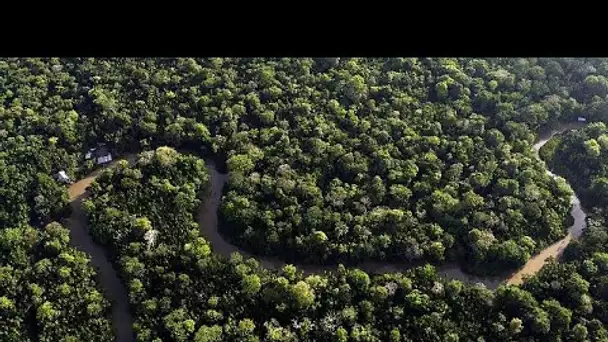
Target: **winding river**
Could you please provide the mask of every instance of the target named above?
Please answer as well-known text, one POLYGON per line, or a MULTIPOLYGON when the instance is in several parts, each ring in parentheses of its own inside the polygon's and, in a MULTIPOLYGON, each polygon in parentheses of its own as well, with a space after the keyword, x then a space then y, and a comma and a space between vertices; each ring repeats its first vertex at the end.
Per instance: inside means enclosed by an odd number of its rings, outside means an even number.
MULTIPOLYGON (((72 215, 66 221, 66 225, 70 230, 71 244, 90 255, 93 266, 97 268, 101 284, 107 299, 111 300, 113 325, 118 342, 126 342, 135 341, 132 326, 133 321, 129 308, 128 293, 102 247, 94 243, 88 231, 87 221, 81 202, 88 197, 87 188, 102 170, 98 170, 69 187, 72 215)), ((524 276, 534 274, 540 270, 549 257, 558 258, 571 240, 580 236, 586 225, 585 220, 586 216, 576 195, 572 199, 573 206, 571 213, 575 222, 569 229, 566 237, 549 246, 531 259, 521 269, 506 277, 480 277, 466 274, 456 265, 441 266, 437 268, 438 274, 444 278, 456 279, 469 283, 483 283, 487 288, 496 289, 501 283, 514 284, 522 283, 524 276)), ((246 258, 255 258, 266 268, 275 270, 283 267, 286 263, 275 257, 259 257, 241 249, 225 240, 218 231, 218 217, 217 212, 221 201, 222 189, 228 179, 228 175, 219 173, 213 163, 207 162, 210 174, 211 193, 201 205, 197 213, 197 218, 202 234, 210 241, 215 253, 228 257, 234 252, 238 252, 246 258)), ((401 272, 411 268, 413 264, 401 263, 392 263, 368 261, 355 266, 369 273, 378 273, 401 272)), ((543 136, 533 147, 538 158, 538 151, 554 135, 579 126, 580 125, 563 125, 557 130, 543 136)), ((323 265, 295 264, 305 274, 320 273, 334 269, 336 265, 323 265)), ((134 154, 124 157, 132 164, 135 160, 134 154)), ((556 177, 552 172, 546 170, 551 176, 556 177)), ((114 167, 115 162, 108 166, 114 167)))
MULTIPOLYGON (((133 320, 130 312, 129 305, 128 293, 117 272, 113 267, 111 262, 103 247, 95 243, 92 237, 89 233, 88 222, 83 206, 83 201, 87 199, 90 194, 86 191, 89 186, 104 169, 100 169, 93 172, 86 177, 74 183, 69 187, 68 191, 72 212, 70 217, 65 222, 65 226, 70 230, 70 244, 80 250, 86 253, 90 256, 92 266, 96 269, 101 286, 106 298, 110 300, 112 311, 112 323, 117 342, 134 342, 135 338, 132 326, 133 320)), ((134 163, 135 159, 134 155, 124 156, 130 163, 134 163)), ((115 162, 108 167, 113 167, 117 164, 115 162)))
MULTIPOLYGON (((574 218, 574 223, 569 229, 566 237, 549 246, 533 257, 520 269, 507 277, 483 277, 470 275, 462 271, 459 266, 454 264, 437 267, 438 274, 446 278, 456 279, 469 283, 483 283, 487 288, 496 289, 501 283, 514 284, 521 284, 525 275, 532 275, 539 271, 549 257, 558 258, 572 238, 576 238, 580 236, 586 224, 585 220, 586 216, 576 195, 572 199, 572 209, 571 214, 574 218)), ((218 231, 217 214, 221 199, 223 186, 228 179, 228 175, 219 173, 212 163, 207 163, 210 171, 211 194, 200 208, 197 219, 203 235, 211 242, 214 252, 229 258, 233 252, 238 252, 247 258, 251 257, 257 259, 263 267, 276 270, 282 268, 286 263, 276 257, 257 256, 245 251, 225 240, 218 231)), ((355 266, 369 273, 381 273, 402 272, 412 267, 412 263, 392 263, 372 261, 359 263, 355 266)), ((538 151, 555 135, 580 126, 575 124, 567 124, 552 132, 541 136, 539 141, 532 147, 539 159, 538 151)), ((294 264, 306 274, 319 273, 334 269, 334 265, 294 264)), ((548 174, 555 178, 555 174, 547 170, 548 174)))
MULTIPOLYGON (((549 246, 533 257, 518 271, 509 277, 506 281, 509 284, 522 284, 524 275, 532 275, 539 271, 545 263, 548 258, 552 257, 556 259, 560 257, 570 241, 579 237, 586 226, 586 214, 583 209, 579 199, 575 193, 572 198, 572 207, 571 214, 574 219, 573 225, 569 227, 567 236, 549 246)), ((539 141, 532 146, 539 160, 539 151, 554 135, 562 133, 571 129, 579 128, 583 125, 577 124, 563 125, 558 129, 541 137, 539 141)), ((545 171, 554 178, 558 177, 549 170, 545 171)))

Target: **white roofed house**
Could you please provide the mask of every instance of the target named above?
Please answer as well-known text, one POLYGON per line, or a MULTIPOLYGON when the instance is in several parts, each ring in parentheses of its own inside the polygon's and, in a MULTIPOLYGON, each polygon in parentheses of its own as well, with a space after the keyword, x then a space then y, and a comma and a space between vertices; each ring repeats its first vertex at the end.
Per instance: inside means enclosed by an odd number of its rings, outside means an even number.
POLYGON ((586 122, 586 118, 584 117, 578 117, 577 120, 579 122, 586 122))
POLYGON ((72 182, 70 178, 64 170, 60 170, 55 176, 56 180, 63 183, 68 184, 72 182))

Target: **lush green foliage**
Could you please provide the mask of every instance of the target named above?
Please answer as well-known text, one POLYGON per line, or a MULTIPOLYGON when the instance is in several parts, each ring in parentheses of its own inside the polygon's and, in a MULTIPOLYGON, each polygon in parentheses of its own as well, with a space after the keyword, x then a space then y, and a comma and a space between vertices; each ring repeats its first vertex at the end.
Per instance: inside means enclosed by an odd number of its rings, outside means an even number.
POLYGON ((243 84, 258 86, 231 110, 246 113, 240 126, 248 126, 237 134, 241 146, 230 152, 227 162, 231 175, 228 191, 222 205, 223 230, 238 242, 262 254, 277 254, 289 260, 320 262, 331 261, 358 261, 372 258, 394 260, 441 260, 457 255, 476 271, 514 268, 523 264, 533 252, 562 236, 570 191, 547 175, 529 150, 527 142, 533 139, 530 129, 546 126, 562 117, 570 118, 576 111, 572 98, 555 94, 539 80, 560 82, 556 69, 546 72, 543 68, 548 61, 485 61, 461 59, 417 60, 413 59, 381 60, 345 60, 339 66, 319 72, 318 65, 304 61, 278 61, 267 65, 247 64, 247 69, 260 70, 243 74, 243 84), (272 95, 273 89, 290 99, 289 104, 272 95), (306 71, 294 74, 294 63, 306 71), (269 110, 274 121, 263 120, 269 110))
POLYGON ((541 155, 554 172, 566 178, 575 189, 590 216, 587 220, 587 227, 579 240, 571 242, 564 254, 564 263, 550 268, 546 266, 537 279, 544 278, 545 285, 539 285, 534 279, 525 286, 545 295, 551 294, 560 297, 562 304, 570 305, 574 312, 588 319, 598 319, 605 325, 608 321, 608 298, 606 294, 608 275, 606 268, 608 257, 608 203, 606 199, 606 192, 602 184, 606 182, 608 175, 608 159, 606 158, 608 130, 604 122, 597 122, 580 129, 567 132, 556 137, 541 150, 541 155), (562 279, 571 279, 561 287, 553 284, 562 279))
MULTIPOLYGON (((34 224, 39 225, 51 222, 53 217, 58 217, 66 207, 68 200, 64 187, 52 178, 62 168, 75 164, 75 158, 62 149, 40 137, 31 135, 26 137, 22 136, 0 138, 0 228, 5 228, 21 224, 34 224)), ((3 121, 1 114, 0 121, 3 121)))
POLYGON ((550 168, 554 169, 556 173, 568 179, 587 208, 597 207, 604 208, 608 206, 608 129, 603 121, 586 126, 584 129, 575 130, 557 137, 541 150, 541 156, 546 159, 550 168))
MULTIPOLYGON (((476 341, 577 340, 607 341, 608 334, 604 326, 608 319, 604 312, 606 305, 601 289, 590 285, 594 281, 608 279, 608 267, 604 267, 603 253, 587 252, 595 256, 582 263, 551 264, 521 287, 503 286, 496 291, 438 278, 432 266, 420 267, 402 274, 369 275, 359 270, 340 267, 332 274, 303 276, 295 267, 288 265, 276 274, 261 269, 255 260, 244 260, 237 254, 228 262, 217 257, 193 224, 193 213, 199 201, 195 194, 204 192, 205 184, 195 180, 207 178, 204 170, 193 166, 203 162, 191 156, 179 155, 163 147, 153 155, 144 152, 134 170, 124 167, 98 178, 89 208, 95 233, 103 240, 107 235, 122 236, 109 243, 121 252, 118 262, 129 286, 139 341, 297 341, 476 341), (148 245, 142 237, 142 231, 158 229, 159 243, 148 245), (159 154, 175 155, 167 168, 159 167, 159 154), (178 199, 189 210, 175 211, 174 205, 178 199), (155 184, 163 184, 163 190, 150 197, 150 189, 159 189, 155 184), (172 210, 162 210, 165 205, 172 210)), ((608 236, 605 231, 603 242, 608 244, 608 236)))
POLYGON ((187 235, 190 230, 199 228, 191 216, 200 203, 199 199, 207 194, 207 170, 203 161, 195 157, 181 156, 173 148, 161 147, 155 151, 141 154, 138 159, 139 169, 129 169, 127 161, 121 161, 119 167, 104 173, 91 185, 91 192, 96 201, 86 201, 84 205, 87 212, 91 213, 91 233, 99 242, 112 246, 115 251, 128 244, 133 238, 141 240, 147 231, 154 230, 159 232, 158 236, 154 239, 156 243, 182 244, 180 238, 187 235), (113 191, 113 195, 99 196, 107 187, 113 191), (136 236, 131 236, 132 232, 140 233, 136 236))
MULTIPOLYGON (((564 183, 551 179, 529 149, 536 133, 583 114, 591 121, 607 121, 608 61, 601 59, 472 59, 468 58, 314 59, 24 59, 0 60, 0 237, 12 254, 1 255, 2 267, 16 263, 23 266, 0 276, 0 321, 14 340, 108 340, 107 304, 94 291, 93 271, 79 263, 68 267, 34 241, 51 241, 55 230, 10 227, 42 226, 66 214, 67 192, 51 178, 61 169, 76 178, 87 173, 93 165, 83 161, 83 151, 101 141, 118 150, 139 151, 165 145, 192 150, 221 162, 232 173, 222 203, 222 230, 235 242, 257 252, 313 262, 357 261, 366 259, 438 261, 458 258, 476 273, 520 267, 533 252, 564 235, 570 191, 564 183), (40 260, 50 273, 72 267, 68 285, 78 290, 63 296, 60 276, 32 277, 40 260), (47 294, 40 303, 28 288, 35 283, 47 294), (45 311, 62 318, 51 323, 44 320, 45 311)), ((305 277, 290 266, 277 274, 264 271, 253 261, 219 259, 199 232, 193 214, 207 190, 208 175, 201 160, 165 148, 142 156, 136 169, 124 165, 98 179, 92 200, 87 205, 95 238, 109 249, 130 291, 140 341, 231 341, 280 340, 355 341, 577 340, 606 341, 604 250, 608 241, 603 214, 595 214, 584 237, 568 249, 568 261, 551 265, 522 287, 506 287, 495 292, 437 278, 429 265, 403 274, 370 276, 360 271, 341 269, 334 274, 305 277)), ((589 189, 583 201, 604 200, 603 127, 596 126, 561 151, 563 164, 580 168, 561 172, 580 190, 589 189)), ((63 233, 58 249, 74 256, 63 233)))
MULTIPOLYGON (((590 110, 590 117, 599 116, 606 73, 605 61, 596 59, 402 59, 283 59, 11 59, 1 62, 4 108, 1 133, 6 136, 38 136, 79 158, 86 147, 103 140, 121 149, 163 145, 192 147, 225 161, 233 173, 222 209, 225 224, 222 230, 237 242, 257 252, 313 262, 356 261, 365 259, 422 260, 464 259, 477 272, 497 269, 496 265, 518 267, 533 252, 563 235, 568 192, 547 176, 526 148, 535 131, 590 110)), ((21 196, 7 205, 20 206, 24 217, 34 216, 25 204, 34 207, 26 192, 15 189, 13 196, 21 196)), ((35 176, 15 170, 25 179, 21 188, 31 188, 35 176)), ((62 160, 60 166, 76 173, 75 163, 62 160)), ((49 211, 42 199, 42 215, 49 211)))
POLYGON ((0 340, 10 342, 42 341, 51 342, 60 341, 64 342, 91 341, 107 342, 113 337, 109 317, 109 303, 103 296, 95 279, 95 271, 89 264, 89 259, 85 254, 69 246, 69 232, 57 223, 51 223, 42 230, 38 230, 31 227, 7 228, 0 231, 0 340))

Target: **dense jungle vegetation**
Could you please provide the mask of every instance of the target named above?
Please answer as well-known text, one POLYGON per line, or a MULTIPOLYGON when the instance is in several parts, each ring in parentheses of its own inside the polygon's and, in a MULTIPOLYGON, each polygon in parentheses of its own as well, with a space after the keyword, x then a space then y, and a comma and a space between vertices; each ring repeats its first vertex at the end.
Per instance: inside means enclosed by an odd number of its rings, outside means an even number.
POLYGON ((109 314, 109 303, 103 296, 95 280, 95 271, 89 264, 88 257, 83 253, 68 246, 69 234, 67 230, 57 223, 52 223, 43 228, 36 228, 25 226, 0 230, 0 341, 12 342, 57 341, 71 342, 82 341, 104 342, 112 339, 111 322, 106 318, 109 314))
POLYGON ((589 125, 583 129, 575 130, 557 136, 541 149, 541 155, 555 172, 566 178, 575 189, 585 207, 603 209, 608 205, 608 129, 604 122, 598 122, 589 125))
POLYGON ((357 269, 339 267, 335 273, 305 276, 289 265, 280 272, 265 271, 253 260, 219 258, 198 230, 193 214, 208 192, 208 175, 203 158, 213 158, 231 174, 222 199, 220 231, 236 244, 256 253, 315 263, 354 263, 365 260, 424 262, 458 262, 469 271, 482 274, 505 272, 520 267, 537 251, 566 235, 572 191, 564 181, 551 178, 530 148, 537 134, 584 115, 589 121, 607 122, 608 60, 573 58, 484 59, 464 58, 316 58, 248 59, 244 58, 166 59, 21 58, 0 60, 0 248, 0 325, 9 327, 6 341, 48 341, 109 340, 109 311, 84 256, 67 246, 68 234, 54 223, 69 215, 67 189, 52 178, 61 169, 77 180, 94 167, 83 159, 87 149, 102 141, 118 152, 143 152, 133 168, 124 163, 96 179, 86 206, 94 239, 108 249, 129 291, 138 341, 466 341, 528 340, 608 341, 605 286, 608 267, 605 203, 604 126, 597 124, 557 140, 542 154, 560 159, 552 166, 572 184, 588 207, 598 206, 582 239, 568 248, 565 259, 550 264, 522 286, 503 286, 496 291, 438 278, 430 264, 399 274, 369 275, 357 269), (36 274, 42 268, 44 284, 36 274))
MULTIPOLYGON (((128 287, 136 321, 136 332, 139 341, 457 341, 539 340, 608 341, 608 333, 605 328, 607 303, 603 292, 608 280, 608 254, 585 244, 585 257, 568 263, 551 263, 522 287, 504 286, 494 292, 479 285, 466 285, 459 281, 438 278, 432 265, 427 265, 404 273, 371 276, 360 270, 339 267, 335 273, 305 276, 290 264, 277 273, 261 269, 254 259, 244 260, 237 255, 227 262, 216 256, 204 238, 200 236, 194 217, 197 205, 207 191, 204 181, 207 177, 203 161, 191 156, 181 155, 171 148, 162 147, 152 153, 147 152, 139 156, 139 165, 129 169, 125 163, 116 170, 105 174, 93 185, 93 198, 87 205, 95 235, 117 253, 121 271, 128 287), (146 240, 145 234, 152 230, 157 230, 156 241, 146 240)), ((608 243, 608 234, 601 227, 602 243, 608 243)))

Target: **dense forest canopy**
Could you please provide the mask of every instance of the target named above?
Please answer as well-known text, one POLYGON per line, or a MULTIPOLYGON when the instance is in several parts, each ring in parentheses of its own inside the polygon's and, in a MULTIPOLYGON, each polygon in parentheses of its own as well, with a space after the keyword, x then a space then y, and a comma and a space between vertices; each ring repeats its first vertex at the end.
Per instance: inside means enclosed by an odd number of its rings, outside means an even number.
POLYGON ((335 273, 305 276, 290 264, 277 273, 262 269, 254 259, 244 260, 236 254, 230 261, 218 259, 193 222, 195 207, 207 190, 203 181, 208 178, 201 160, 162 146, 154 152, 140 154, 136 168, 128 168, 126 163, 100 177, 93 186, 93 198, 86 206, 90 215, 93 233, 111 249, 118 251, 118 264, 128 285, 136 319, 135 328, 139 341, 297 341, 392 341, 525 340, 529 338, 540 340, 585 340, 581 335, 599 341, 608 339, 604 324, 606 303, 600 289, 590 286, 592 281, 604 281, 608 267, 603 266, 603 253, 594 253, 582 264, 592 268, 592 272, 575 263, 563 264, 551 263, 522 287, 504 286, 493 292, 482 286, 473 286, 438 278, 433 267, 429 265, 403 273, 371 276, 359 270, 339 267, 335 273), (146 231, 157 230, 155 241, 146 240, 146 231))
POLYGON ((88 257, 83 253, 68 246, 69 236, 67 230, 57 223, 51 223, 45 227, 37 229, 32 227, 6 228, 0 231, 0 341, 14 342, 53 341, 71 342, 82 341, 94 341, 105 342, 110 340, 112 335, 109 318, 109 303, 103 296, 95 279, 95 270, 90 266, 88 257))
MULTIPOLYGON (((565 181, 551 178, 530 148, 537 134, 581 116, 597 123, 608 120, 608 60, 592 58, 494 58, 184 58, 174 59, 16 58, 0 60, 0 235, 6 250, 20 251, 21 259, 3 258, 1 267, 24 268, 19 285, 36 284, 31 274, 41 259, 61 264, 61 258, 40 254, 38 247, 50 227, 69 214, 67 188, 52 177, 62 169, 75 180, 89 173, 95 162, 84 160, 84 152, 102 142, 116 152, 142 152, 133 168, 124 163, 98 177, 85 205, 96 242, 107 248, 129 291, 138 341, 328 341, 607 340, 604 291, 606 226, 603 213, 593 216, 583 238, 568 249, 566 261, 552 263, 522 286, 504 286, 495 291, 437 278, 432 266, 423 266, 402 274, 369 275, 359 270, 341 267, 332 274, 304 276, 291 265, 277 273, 262 269, 255 260, 221 259, 199 231, 193 215, 210 188, 203 158, 215 159, 230 174, 220 209, 220 231, 238 245, 256 253, 312 263, 354 263, 366 260, 421 262, 458 261, 472 273, 503 273, 522 266, 533 254, 566 234, 572 191, 565 181)), ((90 299, 83 293, 95 291, 94 271, 81 265, 71 272, 70 284, 80 290, 50 295, 46 299, 62 317, 50 331, 34 313, 47 305, 16 292, 14 283, 0 279, 0 320, 9 326, 12 340, 109 340, 108 303, 96 298, 99 309, 85 314, 69 307, 90 299)), ((602 201, 604 174, 602 151, 606 127, 596 123, 558 147, 551 153, 572 171, 560 171, 576 190, 584 189, 583 202, 602 201)), ((48 286, 61 280, 47 276, 48 286)))
POLYGON ((541 150, 542 156, 555 171, 569 180, 583 202, 587 208, 605 208, 608 204, 608 129, 604 122, 598 122, 589 125, 583 129, 572 131, 558 136, 541 150))

